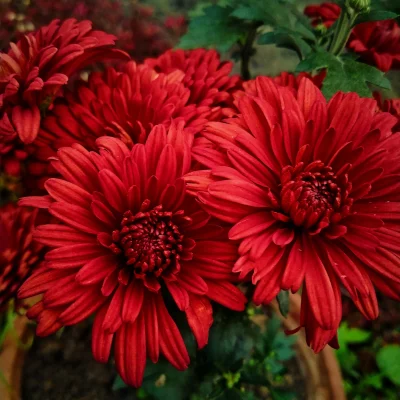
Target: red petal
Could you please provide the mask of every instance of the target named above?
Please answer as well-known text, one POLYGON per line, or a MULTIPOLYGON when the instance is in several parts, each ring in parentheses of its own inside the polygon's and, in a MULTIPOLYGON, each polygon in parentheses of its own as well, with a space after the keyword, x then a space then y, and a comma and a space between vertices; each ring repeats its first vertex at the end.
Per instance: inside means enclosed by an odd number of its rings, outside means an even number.
POLYGON ((103 324, 102 328, 109 333, 113 333, 117 331, 122 324, 122 320, 121 315, 124 298, 125 292, 125 286, 120 284, 118 288, 113 295, 106 314, 104 318, 103 324))
POLYGON ((331 281, 325 267, 319 257, 310 239, 306 239, 304 243, 305 276, 305 289, 311 306, 312 312, 320 327, 327 330, 334 329, 337 313, 335 298, 331 281))
POLYGON ((40 125, 40 111, 38 107, 34 106, 31 108, 23 108, 19 106, 14 106, 12 113, 12 121, 19 136, 21 140, 24 144, 29 144, 33 142, 36 138, 38 134, 40 125))
POLYGON ((232 284, 228 282, 219 282, 207 281, 208 290, 207 295, 210 299, 226 307, 236 311, 243 311, 245 307, 247 300, 243 293, 236 287, 232 284))
POLYGON ((156 305, 157 309, 158 321, 159 327, 160 349, 169 362, 178 370, 185 370, 188 366, 190 362, 189 356, 184 342, 178 328, 168 312, 161 296, 160 295, 156 297, 157 301, 156 305))
POLYGON ((159 340, 159 331, 158 318, 157 313, 156 300, 152 294, 148 293, 145 300, 145 306, 143 311, 145 323, 147 351, 149 357, 153 363, 157 363, 159 356, 159 351, 160 347, 159 340))
POLYGON ((189 295, 187 291, 188 290, 183 289, 179 283, 166 281, 166 285, 174 300, 176 304, 181 311, 184 311, 188 308, 189 304, 189 295))
POLYGON ((187 320, 190 327, 197 341, 199 349, 203 348, 208 342, 209 330, 213 322, 213 313, 211 304, 206 297, 202 296, 190 295, 190 304, 186 311, 187 320))
POLYGON ((94 357, 97 362, 103 363, 107 363, 109 358, 112 342, 114 334, 107 333, 102 327, 105 315, 107 311, 107 307, 103 307, 102 309, 97 312, 94 322, 92 330, 92 352, 94 357))
POLYGON ((144 295, 144 289, 142 283, 136 281, 132 281, 126 288, 125 296, 122 309, 122 318, 124 322, 128 322, 133 323, 136 319, 140 312, 142 308, 144 295))
POLYGON ((110 205, 120 212, 123 212, 127 210, 127 189, 120 179, 113 173, 109 170, 101 170, 98 175, 100 184, 102 188, 103 193, 110 205))

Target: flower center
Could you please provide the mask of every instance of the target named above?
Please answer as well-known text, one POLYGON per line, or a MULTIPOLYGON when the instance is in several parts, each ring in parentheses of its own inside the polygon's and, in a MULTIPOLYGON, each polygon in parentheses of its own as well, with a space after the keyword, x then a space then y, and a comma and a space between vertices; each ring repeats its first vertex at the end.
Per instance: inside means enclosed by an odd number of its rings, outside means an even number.
POLYGON ((313 227, 321 229, 329 225, 332 219, 337 220, 348 214, 352 201, 347 197, 352 184, 348 183, 346 175, 336 176, 331 167, 325 165, 318 161, 311 164, 306 167, 301 163, 295 167, 286 167, 282 174, 281 204, 284 212, 289 216, 294 225, 309 228, 313 227))
POLYGON ((158 206, 150 211, 144 212, 139 212, 135 215, 130 211, 124 212, 121 224, 121 229, 112 231, 112 239, 113 243, 111 247, 115 254, 123 254, 125 261, 125 265, 130 266, 133 270, 135 277, 142 279, 151 276, 158 277, 167 269, 176 267, 176 261, 180 259, 180 254, 183 248, 182 242, 184 237, 180 232, 178 227, 173 221, 173 212, 162 212, 162 206, 158 206))

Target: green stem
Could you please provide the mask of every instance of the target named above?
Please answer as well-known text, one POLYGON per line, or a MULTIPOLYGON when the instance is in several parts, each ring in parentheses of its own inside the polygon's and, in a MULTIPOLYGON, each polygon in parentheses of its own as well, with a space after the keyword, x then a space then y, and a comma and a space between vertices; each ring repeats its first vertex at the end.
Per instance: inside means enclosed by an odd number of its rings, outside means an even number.
POLYGON ((341 12, 340 16, 337 22, 332 40, 328 49, 331 54, 335 55, 339 55, 343 50, 346 44, 351 33, 351 31, 358 14, 355 10, 350 7, 344 7, 341 12))
POLYGON ((253 43, 255 39, 257 33, 258 25, 257 25, 250 30, 248 34, 245 42, 242 48, 241 53, 241 75, 244 80, 248 80, 251 79, 251 76, 249 67, 249 63, 253 52, 253 43))

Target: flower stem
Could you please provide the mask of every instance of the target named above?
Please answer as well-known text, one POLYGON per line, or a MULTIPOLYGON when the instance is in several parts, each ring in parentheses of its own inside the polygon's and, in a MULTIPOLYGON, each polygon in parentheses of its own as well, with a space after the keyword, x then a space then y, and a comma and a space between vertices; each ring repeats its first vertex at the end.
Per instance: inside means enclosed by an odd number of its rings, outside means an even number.
POLYGON ((250 60, 253 53, 253 43, 255 39, 257 33, 258 25, 252 28, 249 32, 247 36, 246 40, 241 50, 241 75, 244 80, 248 80, 252 78, 250 73, 249 64, 250 60))
POLYGON ((335 55, 339 55, 343 50, 347 42, 352 30, 353 26, 358 14, 353 8, 344 6, 342 9, 340 16, 337 22, 333 37, 328 50, 331 54, 335 55))

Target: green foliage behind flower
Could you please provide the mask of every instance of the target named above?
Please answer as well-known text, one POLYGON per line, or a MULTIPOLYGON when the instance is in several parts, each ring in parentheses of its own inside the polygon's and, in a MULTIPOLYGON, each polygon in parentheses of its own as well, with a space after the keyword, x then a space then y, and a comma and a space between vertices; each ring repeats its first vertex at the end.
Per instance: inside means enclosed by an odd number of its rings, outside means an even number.
POLYGON ((266 396, 275 400, 293 400, 299 397, 292 391, 287 389, 287 365, 294 362, 295 352, 293 347, 296 340, 295 336, 287 336, 282 332, 280 320, 275 316, 267 320, 264 332, 248 317, 259 316, 261 311, 250 306, 246 315, 239 315, 221 310, 215 316, 215 322, 210 331, 209 344, 205 349, 197 353, 188 370, 181 372, 177 371, 167 363, 162 361, 156 364, 147 363, 143 387, 137 390, 127 388, 119 376, 114 383, 114 390, 123 390, 134 393, 137 399, 162 400, 169 398, 176 400, 255 400, 266 396))
POLYGON ((290 0, 269 0, 267 8, 263 0, 251 0, 244 2, 236 0, 226 0, 217 4, 201 3, 192 15, 187 34, 180 40, 179 47, 186 49, 201 47, 214 47, 221 51, 232 50, 233 57, 242 58, 242 74, 246 80, 250 77, 248 64, 250 58, 254 53, 254 41, 261 45, 274 45, 295 51, 300 59, 296 72, 305 71, 315 73, 323 69, 327 69, 327 75, 322 89, 325 96, 330 99, 336 91, 356 92, 361 96, 372 97, 371 85, 390 90, 390 82, 380 70, 361 62, 352 55, 342 53, 352 28, 358 23, 396 18, 398 14, 393 10, 386 9, 387 3, 383 1, 341 2, 342 16, 330 29, 319 26, 313 27, 309 19, 298 9, 297 2, 290 0))

